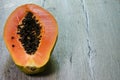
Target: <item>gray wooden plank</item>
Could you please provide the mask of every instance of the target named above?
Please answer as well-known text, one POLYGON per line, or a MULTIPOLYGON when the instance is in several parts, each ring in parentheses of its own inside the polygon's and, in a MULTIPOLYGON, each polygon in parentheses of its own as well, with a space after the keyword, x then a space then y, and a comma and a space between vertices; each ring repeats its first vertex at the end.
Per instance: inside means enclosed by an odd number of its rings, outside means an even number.
POLYGON ((43 7, 53 14, 57 21, 59 26, 59 34, 57 42, 48 65, 46 72, 39 74, 40 75, 30 76, 26 75, 19 70, 15 65, 12 60, 6 48, 2 38, 0 39, 0 49, 1 53, 0 60, 0 80, 20 80, 18 79, 25 80, 118 80, 120 79, 119 75, 120 75, 120 45, 119 47, 120 40, 119 36, 120 26, 119 28, 120 22, 119 24, 120 18, 120 4, 119 0, 91 0, 93 1, 85 0, 38 0, 30 1, 32 0, 20 1, 19 0, 13 1, 14 0, 5 1, 1 0, 0 3, 0 25, 1 23, 0 30, 0 36, 2 37, 4 24, 9 14, 18 6, 22 4, 29 3, 35 3, 42 6, 43 7))
POLYGON ((90 57, 89 59, 90 63, 88 64, 92 64, 91 67, 91 74, 93 78, 91 79, 96 80, 120 80, 120 62, 120 45, 119 47, 120 41, 119 35, 120 29, 120 5, 119 0, 96 0, 90 1, 84 0, 85 9, 87 13, 86 16, 87 14, 88 24, 87 29, 89 33, 88 32, 89 45, 91 46, 90 49, 90 57))

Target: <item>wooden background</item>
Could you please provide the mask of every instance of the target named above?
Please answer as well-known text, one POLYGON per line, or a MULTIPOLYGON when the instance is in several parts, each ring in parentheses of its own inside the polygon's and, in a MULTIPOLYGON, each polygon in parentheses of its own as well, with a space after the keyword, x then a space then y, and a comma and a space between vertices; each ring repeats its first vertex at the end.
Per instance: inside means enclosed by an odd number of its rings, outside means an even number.
POLYGON ((0 80, 120 80, 120 0, 0 0, 0 80), (13 62, 5 46, 3 39, 3 31, 5 22, 10 13, 17 7, 21 5, 26 3, 34 3, 39 5, 48 10, 49 12, 53 14, 57 21, 59 26, 59 34, 57 42, 53 52, 49 63, 48 64, 47 70, 43 73, 34 76, 30 76, 25 74, 18 69, 13 62))

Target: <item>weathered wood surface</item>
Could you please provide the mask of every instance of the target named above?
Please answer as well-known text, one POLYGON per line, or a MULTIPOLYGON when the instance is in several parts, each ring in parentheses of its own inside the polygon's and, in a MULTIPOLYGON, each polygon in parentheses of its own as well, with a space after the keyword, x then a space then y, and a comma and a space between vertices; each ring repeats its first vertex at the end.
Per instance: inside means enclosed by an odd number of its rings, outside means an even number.
POLYGON ((0 80, 120 80, 120 0, 0 0, 0 80), (59 34, 57 42, 49 63, 47 69, 47 71, 41 74, 34 76, 30 76, 26 75, 19 70, 15 65, 12 60, 5 46, 3 39, 3 31, 5 22, 9 14, 18 6, 27 3, 34 3, 39 5, 46 9, 53 14, 57 21, 59 26, 59 34))

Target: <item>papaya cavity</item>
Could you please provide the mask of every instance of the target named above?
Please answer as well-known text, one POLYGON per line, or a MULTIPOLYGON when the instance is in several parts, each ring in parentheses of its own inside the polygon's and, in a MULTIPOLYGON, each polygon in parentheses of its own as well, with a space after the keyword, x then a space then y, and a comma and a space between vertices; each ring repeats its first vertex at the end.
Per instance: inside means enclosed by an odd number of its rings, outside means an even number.
POLYGON ((39 21, 38 23, 38 19, 37 21, 36 18, 33 14, 32 12, 27 12, 26 16, 25 17, 22 21, 22 24, 18 25, 17 30, 17 34, 20 36, 19 40, 24 48, 26 52, 26 53, 31 55, 34 54, 38 47, 40 42, 41 36, 40 37, 41 30, 42 26, 41 28, 39 21))

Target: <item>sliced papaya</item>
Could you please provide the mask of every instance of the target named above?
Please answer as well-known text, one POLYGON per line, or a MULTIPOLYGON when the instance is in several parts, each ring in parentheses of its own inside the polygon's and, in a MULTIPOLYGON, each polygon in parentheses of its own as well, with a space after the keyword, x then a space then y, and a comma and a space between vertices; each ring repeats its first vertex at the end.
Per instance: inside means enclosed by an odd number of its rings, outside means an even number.
POLYGON ((6 46, 8 49, 13 60, 17 66, 19 66, 22 71, 28 74, 34 74, 43 71, 44 67, 47 63, 49 60, 51 52, 55 44, 57 38, 58 32, 58 26, 56 21, 54 17, 46 10, 37 5, 33 4, 27 4, 20 6, 14 10, 8 18, 5 25, 4 30, 4 35, 3 35, 6 46))

